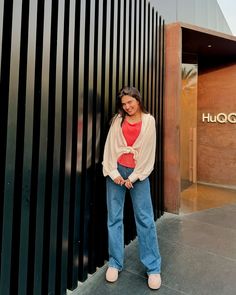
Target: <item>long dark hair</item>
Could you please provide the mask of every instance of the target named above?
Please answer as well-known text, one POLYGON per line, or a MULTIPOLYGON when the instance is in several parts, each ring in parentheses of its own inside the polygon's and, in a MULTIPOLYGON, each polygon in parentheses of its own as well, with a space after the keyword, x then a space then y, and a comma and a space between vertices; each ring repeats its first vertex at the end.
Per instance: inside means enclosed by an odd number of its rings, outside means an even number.
POLYGON ((115 116, 120 115, 122 118, 121 126, 127 114, 123 108, 122 105, 122 97, 127 95, 132 97, 136 99, 139 103, 140 109, 143 113, 148 113, 143 104, 142 98, 140 93, 137 88, 133 87, 125 86, 119 92, 117 96, 116 107, 117 112, 115 116))

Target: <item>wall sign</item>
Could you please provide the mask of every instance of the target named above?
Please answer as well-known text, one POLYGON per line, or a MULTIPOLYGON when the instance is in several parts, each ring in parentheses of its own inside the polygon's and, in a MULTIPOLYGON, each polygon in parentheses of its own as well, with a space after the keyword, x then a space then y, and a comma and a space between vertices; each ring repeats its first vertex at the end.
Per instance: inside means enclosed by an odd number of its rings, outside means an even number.
POLYGON ((220 113, 216 115, 213 115, 209 113, 205 114, 204 112, 202 115, 202 122, 207 123, 219 123, 223 124, 227 123, 236 124, 236 112, 232 113, 228 113, 230 114, 223 113, 220 113))

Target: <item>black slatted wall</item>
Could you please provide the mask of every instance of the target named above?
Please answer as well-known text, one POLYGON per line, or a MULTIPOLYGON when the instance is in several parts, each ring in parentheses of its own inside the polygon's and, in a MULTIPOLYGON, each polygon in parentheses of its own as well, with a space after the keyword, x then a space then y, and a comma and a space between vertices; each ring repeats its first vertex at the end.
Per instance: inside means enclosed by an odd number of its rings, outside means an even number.
MULTIPOLYGON (((155 169, 151 176, 154 209, 156 218, 163 214, 163 104, 164 22, 155 8, 145 0, 0 0, 0 210, 0 294, 29 295, 66 294, 66 289, 76 289, 78 280, 83 281, 87 278, 87 274, 95 271, 97 266, 102 266, 107 257, 105 185, 101 165, 104 143, 110 119, 115 110, 115 101, 118 90, 125 85, 132 85, 140 89, 147 108, 157 119, 157 152, 155 169)), ((135 237, 135 229, 130 202, 128 197, 125 208, 125 239, 127 243, 135 237)))

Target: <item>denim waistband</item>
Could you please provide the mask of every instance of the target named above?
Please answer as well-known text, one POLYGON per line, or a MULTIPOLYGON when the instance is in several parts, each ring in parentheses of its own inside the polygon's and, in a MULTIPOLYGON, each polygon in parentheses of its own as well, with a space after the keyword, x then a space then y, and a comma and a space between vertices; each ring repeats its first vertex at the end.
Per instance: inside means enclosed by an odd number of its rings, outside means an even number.
POLYGON ((117 166, 119 172, 123 178, 127 179, 132 172, 133 172, 134 168, 127 167, 122 165, 118 163, 117 166))

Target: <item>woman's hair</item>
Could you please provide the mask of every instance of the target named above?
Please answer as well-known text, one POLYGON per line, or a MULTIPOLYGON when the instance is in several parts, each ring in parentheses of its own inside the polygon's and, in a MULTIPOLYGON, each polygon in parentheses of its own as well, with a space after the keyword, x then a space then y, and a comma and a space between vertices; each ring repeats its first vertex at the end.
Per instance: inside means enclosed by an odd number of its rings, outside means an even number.
POLYGON ((121 126, 127 114, 123 108, 122 103, 122 97, 127 95, 132 97, 136 99, 139 103, 140 109, 143 113, 148 113, 143 104, 142 98, 140 93, 135 87, 131 87, 125 86, 127 87, 123 87, 119 92, 117 96, 116 106, 117 110, 117 114, 121 115, 122 119, 121 126))

